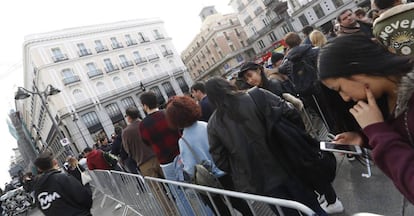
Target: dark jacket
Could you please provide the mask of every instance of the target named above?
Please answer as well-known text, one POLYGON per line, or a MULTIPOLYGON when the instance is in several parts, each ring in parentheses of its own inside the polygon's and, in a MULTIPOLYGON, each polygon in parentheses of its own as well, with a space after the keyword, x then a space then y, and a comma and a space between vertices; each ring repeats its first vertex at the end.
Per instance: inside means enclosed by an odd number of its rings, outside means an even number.
POLYGON ((99 169, 104 170, 109 170, 110 168, 110 167, 104 158, 101 150, 97 150, 93 149, 87 156, 87 165, 89 170, 99 169))
POLYGON ((47 216, 89 216, 92 205, 92 194, 77 180, 74 177, 56 170, 51 170, 41 175, 36 181, 35 186, 34 184, 35 197, 38 208, 47 216))
POLYGON ((136 120, 130 124, 123 130, 122 135, 123 147, 130 157, 136 161, 138 166, 139 166, 156 156, 152 149, 150 145, 145 144, 142 140, 139 125, 141 121, 140 120, 136 120))
POLYGON ((397 105, 392 117, 388 118, 385 122, 376 123, 368 126, 363 129, 364 134, 368 137, 370 148, 372 146, 373 158, 378 167, 390 178, 401 193, 414 205, 414 118, 414 68, 408 75, 403 78, 398 90, 397 105))
MULTIPOLYGON (((208 134, 211 153, 214 161, 219 168, 232 176, 235 188, 238 191, 263 195, 270 195, 279 186, 287 180, 287 175, 275 157, 271 154, 268 146, 264 124, 260 119, 260 114, 254 102, 248 94, 244 94, 236 96, 239 104, 243 104, 243 106, 234 106, 234 112, 239 112, 240 116, 245 119, 243 123, 241 119, 237 121, 230 118, 228 113, 224 113, 221 119, 217 113, 217 109, 212 115, 209 121, 208 128, 208 134)), ((280 107, 280 112, 289 112, 295 109, 286 104, 278 97, 268 91, 260 90, 266 92, 266 97, 271 105, 280 107)))
POLYGON ((78 165, 78 167, 73 168, 69 166, 67 170, 66 170, 68 174, 72 175, 74 177, 78 180, 80 181, 78 182, 82 182, 81 177, 81 172, 85 171, 85 169, 81 166, 78 165))
POLYGON ((283 62, 279 67, 279 72, 283 74, 288 75, 292 73, 292 70, 295 71, 295 63, 300 61, 303 60, 309 63, 317 68, 317 60, 319 52, 319 48, 313 47, 311 45, 307 44, 303 44, 298 46, 291 49, 286 56, 283 62))
POLYGON ((213 109, 210 104, 207 96, 206 96, 202 98, 199 103, 200 106, 202 111, 202 115, 200 119, 202 121, 208 122, 209 119, 214 110, 213 109))

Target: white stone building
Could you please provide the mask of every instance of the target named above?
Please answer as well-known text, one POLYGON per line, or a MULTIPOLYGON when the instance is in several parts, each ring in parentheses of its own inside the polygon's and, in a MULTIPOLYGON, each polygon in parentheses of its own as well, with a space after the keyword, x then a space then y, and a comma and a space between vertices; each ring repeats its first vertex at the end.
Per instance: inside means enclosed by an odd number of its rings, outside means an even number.
POLYGON ((72 150, 75 154, 83 150, 87 146, 92 146, 98 137, 109 136, 114 132, 114 125, 125 125, 124 115, 126 107, 137 106, 144 116, 138 96, 145 90, 152 90, 157 94, 159 103, 164 104, 172 95, 187 93, 192 82, 182 61, 164 27, 163 21, 159 19, 141 19, 67 29, 58 31, 27 36, 24 43, 24 88, 30 91, 39 92, 49 89, 48 84, 62 91, 58 94, 46 97, 47 107, 44 108, 40 95, 33 95, 28 99, 16 101, 17 110, 21 111, 23 120, 34 138, 41 136, 37 144, 40 149, 46 146, 60 156, 61 162, 68 153, 64 151, 59 140, 64 137, 69 138, 72 150), (54 119, 54 123, 48 116, 47 108, 54 119), (56 133, 56 124, 60 132, 56 133))

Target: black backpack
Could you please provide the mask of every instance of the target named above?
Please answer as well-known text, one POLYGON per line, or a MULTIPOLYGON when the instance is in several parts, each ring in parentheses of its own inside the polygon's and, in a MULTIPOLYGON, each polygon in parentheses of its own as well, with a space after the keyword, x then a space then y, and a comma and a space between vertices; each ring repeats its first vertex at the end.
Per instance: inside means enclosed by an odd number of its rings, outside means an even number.
POLYGON ((332 152, 320 151, 319 142, 306 133, 304 129, 303 122, 295 123, 284 115, 280 115, 280 111, 275 107, 270 109, 270 113, 266 111, 266 106, 270 106, 266 102, 266 98, 265 93, 256 88, 248 92, 251 97, 260 111, 267 130, 267 137, 270 150, 284 167, 286 172, 292 176, 297 178, 310 188, 317 189, 330 183, 334 180, 336 173, 336 159, 332 152))

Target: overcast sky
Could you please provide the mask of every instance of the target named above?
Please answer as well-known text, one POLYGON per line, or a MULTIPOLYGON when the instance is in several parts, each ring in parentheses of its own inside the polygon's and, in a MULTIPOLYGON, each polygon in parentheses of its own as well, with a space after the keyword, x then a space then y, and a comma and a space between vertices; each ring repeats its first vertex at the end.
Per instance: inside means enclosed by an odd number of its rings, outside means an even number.
POLYGON ((183 51, 199 31, 201 25, 201 21, 198 15, 204 6, 214 5, 219 13, 225 14, 234 12, 232 8, 228 6, 229 0, 118 0, 114 1, 82 0, 61 1, 55 0, 43 0, 39 1, 25 0, 18 0, 14 1, 1 1, 0 6, 2 10, 0 14, 0 22, 3 32, 1 36, 2 46, 0 50, 0 85, 1 89, 0 124, 0 133, 2 138, 0 156, 0 186, 4 189, 4 183, 10 180, 8 172, 9 166, 9 160, 12 154, 12 148, 17 146, 16 142, 9 132, 6 124, 6 120, 9 110, 14 108, 14 93, 18 86, 23 86, 22 55, 22 44, 26 35, 41 33, 75 27, 143 18, 161 18, 164 22, 167 33, 173 39, 173 43, 178 52, 183 51))

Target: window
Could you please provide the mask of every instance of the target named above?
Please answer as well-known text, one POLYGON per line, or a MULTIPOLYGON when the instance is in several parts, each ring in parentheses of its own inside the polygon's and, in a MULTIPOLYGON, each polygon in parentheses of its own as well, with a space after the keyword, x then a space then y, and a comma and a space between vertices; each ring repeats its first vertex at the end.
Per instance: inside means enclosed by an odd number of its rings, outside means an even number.
POLYGON ((124 117, 123 117, 122 113, 119 108, 117 104, 115 103, 113 103, 106 106, 105 105, 105 109, 111 119, 113 123, 117 122, 121 120, 123 120, 124 117))
POLYGON ((125 34, 126 42, 127 46, 136 45, 137 44, 136 40, 132 39, 131 35, 127 34, 126 36, 125 34))
POLYGON ((154 67, 155 70, 157 74, 161 74, 162 72, 162 70, 159 64, 155 64, 154 67))
POLYGON ((318 4, 313 7, 313 8, 317 17, 319 18, 317 19, 320 19, 325 16, 325 14, 323 10, 320 5, 321 4, 318 4))
POLYGON ((234 23, 232 19, 229 19, 229 21, 230 25, 234 25, 234 23))
POLYGON ((123 84, 120 78, 118 77, 114 77, 113 80, 113 82, 116 87, 120 87, 124 85, 123 84))
POLYGON ((96 45, 95 49, 97 52, 98 53, 105 51, 109 50, 108 49, 101 41, 102 40, 95 40, 95 45, 96 45))
POLYGON ((170 82, 166 82, 162 84, 163 87, 168 97, 169 98, 176 95, 176 94, 170 82))
POLYGON ((234 29, 237 36, 240 36, 240 31, 239 33, 238 29, 234 29))
POLYGON ((68 69, 63 69, 62 72, 63 79, 63 83, 66 85, 80 81, 80 80, 79 76, 75 75, 72 69, 66 68, 68 69))
POLYGON ((258 43, 257 43, 259 48, 261 49, 265 48, 265 45, 263 41, 261 40, 259 40, 258 43))
POLYGON ((257 35, 258 34, 255 26, 252 26, 251 29, 251 31, 253 35, 257 35))
POLYGON ((123 69, 127 67, 133 66, 133 63, 126 58, 125 55, 119 55, 120 63, 121 61, 121 66, 123 69))
POLYGON ((106 72, 112 72, 120 69, 118 67, 117 65, 113 65, 110 59, 104 59, 105 68, 106 72))
POLYGON ((343 0, 332 0, 332 1, 336 8, 337 8, 343 5, 344 4, 343 0))
POLYGON ((138 81, 137 77, 135 72, 129 72, 128 75, 128 77, 131 83, 132 82, 133 83, 138 81))
POLYGON ((230 38, 227 34, 226 32, 223 32, 224 35, 227 40, 230 40, 230 38))
POLYGON ((235 50, 234 46, 231 44, 229 46, 232 51, 234 52, 235 50))
POLYGON ((270 35, 268 35, 271 42, 277 41, 277 38, 273 31, 270 33, 268 34, 270 35))
POLYGON ((91 62, 92 63, 87 63, 86 65, 88 69, 88 72, 87 73, 89 77, 90 78, 101 75, 103 74, 101 70, 99 68, 98 70, 95 64, 91 62))
POLYGON ((55 63, 58 62, 63 61, 68 59, 67 55, 62 53, 60 49, 61 48, 52 48, 51 50, 52 52, 52 56, 53 54, 52 58, 55 63))
POLYGON ((237 62, 241 62, 245 60, 244 59, 242 55, 238 54, 236 57, 237 62))
POLYGON ((138 35, 140 43, 150 42, 149 41, 149 39, 147 37, 146 38, 142 32, 139 32, 138 35))
POLYGON ((156 28, 155 30, 153 30, 154 35, 155 39, 159 40, 160 39, 164 39, 164 36, 161 34, 159 32, 156 28))
POLYGON ((224 57, 223 53, 220 51, 218 51, 218 53, 222 59, 224 57))
POLYGON ((302 15, 298 17, 300 22, 301 22, 302 26, 306 26, 310 24, 309 23, 305 15, 303 13, 302 15))
POLYGON ((124 108, 125 109, 129 108, 130 107, 137 107, 133 99, 131 98, 133 97, 127 97, 121 100, 122 105, 124 108))
POLYGON ((282 24, 282 29, 285 34, 289 33, 290 31, 289 27, 285 24, 283 26, 282 24))
POLYGON ((110 39, 112 44, 112 48, 115 49, 121 48, 123 47, 122 43, 118 42, 116 38, 117 37, 111 37, 110 39))
POLYGON ((98 115, 93 111, 88 113, 87 113, 83 115, 82 116, 83 123, 87 126, 89 130, 94 127, 96 127, 96 125, 100 125, 101 123, 99 121, 98 115))
POLYGON ((90 55, 92 54, 90 50, 86 48, 84 44, 82 43, 78 43, 77 46, 79 50, 78 53, 79 57, 84 57, 82 56, 90 55))
POLYGON ((96 85, 98 93, 98 94, 101 93, 107 92, 108 90, 106 86, 103 82, 98 82, 96 85))
POLYGON ((77 89, 75 89, 72 93, 73 96, 76 102, 79 102, 85 99, 85 97, 82 91, 83 90, 77 89))
POLYGON ((153 87, 149 90, 153 92, 154 92, 157 97, 158 106, 159 105, 163 105, 165 102, 165 100, 162 94, 160 89, 156 86, 154 87, 153 87))
POLYGON ((262 22, 263 22, 265 26, 268 26, 270 23, 268 18, 266 16, 263 20, 262 18, 262 22))

